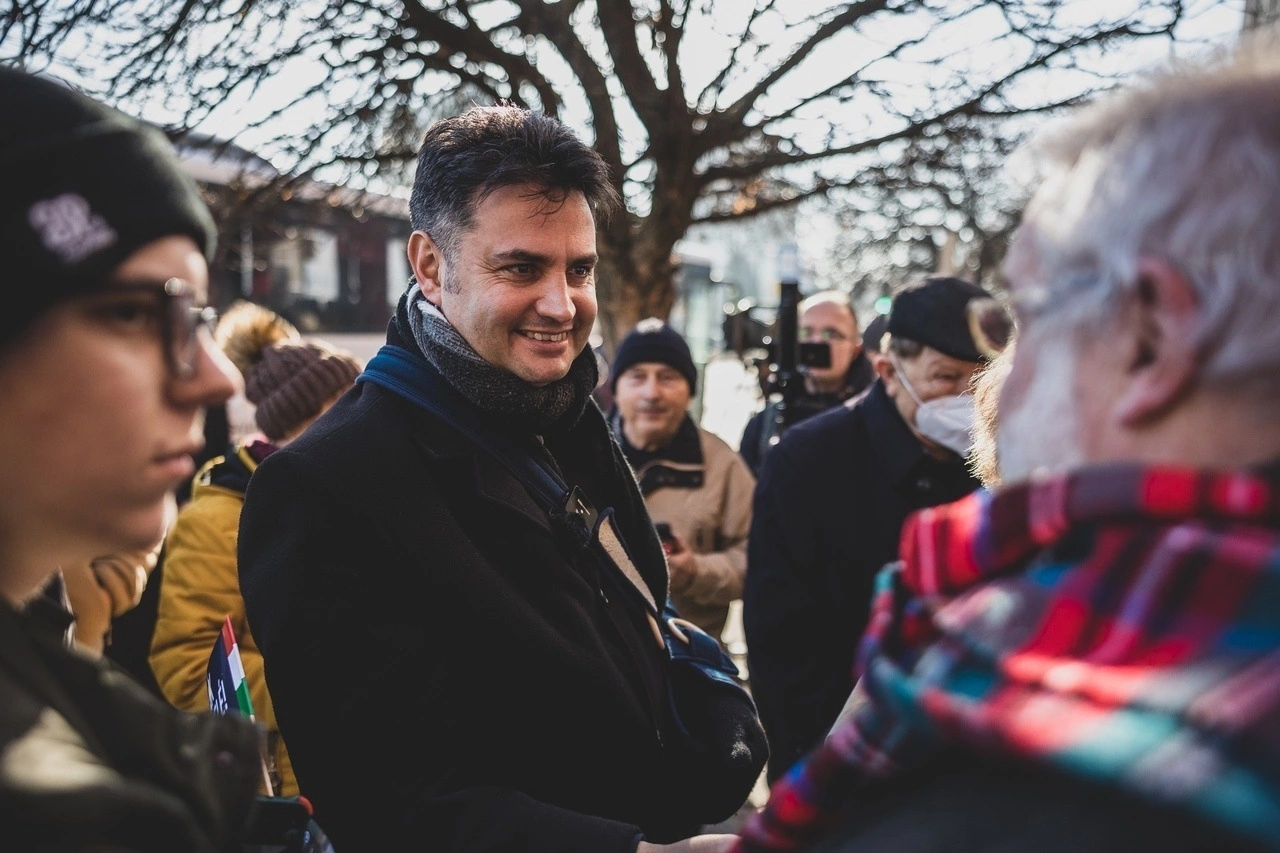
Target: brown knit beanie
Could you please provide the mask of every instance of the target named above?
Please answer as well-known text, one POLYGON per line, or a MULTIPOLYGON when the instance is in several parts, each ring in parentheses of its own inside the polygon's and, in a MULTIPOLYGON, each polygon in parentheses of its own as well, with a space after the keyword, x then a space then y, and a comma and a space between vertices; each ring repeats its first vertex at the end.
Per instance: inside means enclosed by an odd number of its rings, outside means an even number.
POLYGON ((303 341, 297 329, 284 318, 264 307, 248 302, 238 302, 225 312, 215 333, 216 340, 244 377, 246 398, 255 405, 255 420, 265 436, 277 442, 321 410, 322 405, 336 394, 351 386, 362 368, 358 361, 349 354, 323 343, 303 341))
POLYGON ((281 341, 264 350, 261 359, 245 373, 245 393, 248 400, 255 405, 255 420, 266 436, 274 441, 281 439, 307 420, 319 413, 325 402, 352 385, 362 368, 359 362, 349 354, 319 342, 281 341))

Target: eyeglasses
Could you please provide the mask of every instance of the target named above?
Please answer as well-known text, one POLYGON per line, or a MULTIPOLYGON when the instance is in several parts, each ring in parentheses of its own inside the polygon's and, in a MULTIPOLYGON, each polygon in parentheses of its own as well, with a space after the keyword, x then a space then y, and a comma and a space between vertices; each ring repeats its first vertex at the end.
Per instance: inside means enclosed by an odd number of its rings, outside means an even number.
POLYGON ((819 340, 825 342, 836 342, 845 341, 849 339, 847 335, 833 328, 821 328, 801 327, 799 331, 801 340, 819 340))
POLYGON ((970 334, 978 350, 988 358, 995 358, 1006 348, 1013 336, 1015 329, 1013 318, 1001 302, 990 298, 972 299, 966 306, 966 316, 970 334))
POLYGON ((97 292, 107 294, 152 297, 158 300, 142 309, 138 306, 119 306, 107 309, 114 314, 122 307, 126 316, 137 322, 139 309, 143 311, 147 319, 159 333, 169 371, 178 378, 189 378, 196 373, 202 345, 199 339, 199 331, 203 328, 209 331, 216 325, 219 316, 213 307, 198 304, 196 291, 189 282, 175 277, 162 282, 138 280, 111 283, 97 292))
POLYGON ((196 372, 201 348, 198 333, 201 327, 211 331, 217 320, 217 310, 210 306, 197 304, 196 295, 191 284, 183 279, 171 278, 164 282, 161 291, 164 304, 162 327, 162 333, 168 367, 178 378, 189 378, 196 372))

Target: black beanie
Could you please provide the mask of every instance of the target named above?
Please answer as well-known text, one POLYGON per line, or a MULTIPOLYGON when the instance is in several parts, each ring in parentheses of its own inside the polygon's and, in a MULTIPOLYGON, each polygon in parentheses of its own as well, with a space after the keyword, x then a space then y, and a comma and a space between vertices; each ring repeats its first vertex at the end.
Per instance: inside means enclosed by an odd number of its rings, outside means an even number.
POLYGON ((657 318, 648 318, 640 322, 623 340, 619 346, 610 372, 610 387, 613 391, 621 374, 634 365, 642 363, 661 363, 671 366, 683 375, 689 383, 691 395, 696 392, 697 372, 687 343, 675 330, 657 318))
POLYGON ((909 286, 895 295, 888 318, 887 331, 892 336, 913 340, 961 361, 976 362, 988 360, 973 338, 967 307, 972 300, 992 298, 990 293, 974 284, 959 278, 936 276, 924 279, 909 286))
POLYGON ((100 287, 112 270, 138 249, 164 236, 189 235, 209 260, 216 240, 213 221, 193 181, 183 172, 173 148, 161 132, 49 79, 10 68, 0 68, 0 113, 8 118, 0 126, 0 164, 7 186, 0 202, 0 261, 5 267, 4 276, 23 299, 10 299, 0 317, 0 347, 17 337, 39 314, 64 298, 100 287))

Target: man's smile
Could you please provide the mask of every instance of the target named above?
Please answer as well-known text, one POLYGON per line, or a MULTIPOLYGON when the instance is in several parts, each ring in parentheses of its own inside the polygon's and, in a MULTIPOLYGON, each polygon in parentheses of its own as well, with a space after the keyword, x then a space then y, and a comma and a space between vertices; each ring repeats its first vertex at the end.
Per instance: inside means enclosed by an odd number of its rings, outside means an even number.
POLYGON ((519 334, 523 335, 536 341, 549 342, 561 342, 567 340, 569 335, 568 331, 554 333, 519 330, 519 334))

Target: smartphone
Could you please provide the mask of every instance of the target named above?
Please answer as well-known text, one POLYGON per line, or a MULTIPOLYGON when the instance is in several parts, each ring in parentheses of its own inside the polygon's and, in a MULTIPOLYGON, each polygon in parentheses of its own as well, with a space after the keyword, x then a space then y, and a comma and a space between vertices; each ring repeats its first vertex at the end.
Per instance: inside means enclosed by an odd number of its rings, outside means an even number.
POLYGON ((665 522, 656 522, 654 526, 665 551, 670 554, 675 545, 675 538, 669 524, 665 522))

